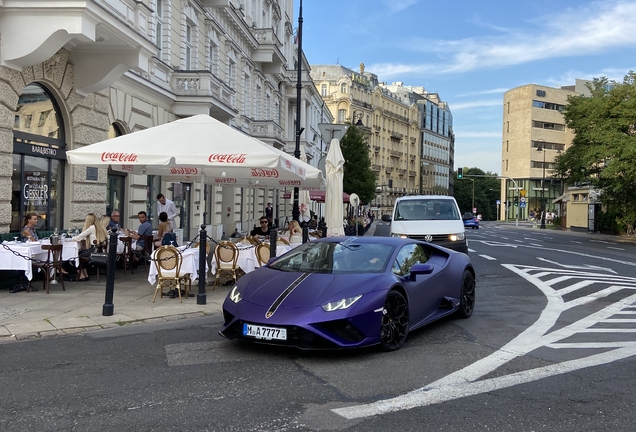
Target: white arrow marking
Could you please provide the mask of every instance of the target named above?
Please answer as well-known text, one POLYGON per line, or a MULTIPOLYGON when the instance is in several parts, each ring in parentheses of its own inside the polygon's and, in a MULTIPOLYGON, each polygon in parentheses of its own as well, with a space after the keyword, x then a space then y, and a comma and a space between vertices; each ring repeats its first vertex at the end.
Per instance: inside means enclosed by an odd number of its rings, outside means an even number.
POLYGON ((541 257, 537 257, 537 260, 543 261, 552 264, 565 268, 572 269, 595 270, 599 270, 612 273, 617 274, 617 272, 610 268, 598 266, 591 265, 587 264, 579 266, 580 265, 568 265, 549 260, 541 257))

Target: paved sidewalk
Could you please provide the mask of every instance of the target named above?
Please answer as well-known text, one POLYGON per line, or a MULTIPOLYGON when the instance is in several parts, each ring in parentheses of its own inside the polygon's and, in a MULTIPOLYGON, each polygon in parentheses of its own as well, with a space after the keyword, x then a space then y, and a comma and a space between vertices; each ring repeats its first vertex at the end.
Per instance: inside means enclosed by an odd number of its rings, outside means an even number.
POLYGON ((197 305, 198 281, 193 283, 192 290, 196 297, 183 298, 183 302, 165 296, 152 303, 155 288, 147 280, 147 273, 142 266, 136 270, 134 275, 126 274, 120 269, 116 270, 114 297, 114 315, 103 317, 102 312, 105 299, 106 276, 101 275, 99 284, 94 274, 89 282, 65 282, 66 291, 62 291, 62 284, 51 285, 49 295, 44 291, 42 281, 36 281, 32 284, 37 288, 37 292, 22 291, 13 294, 8 290, 0 290, 0 343, 11 341, 91 331, 136 323, 162 322, 221 313, 221 306, 231 286, 221 286, 213 290, 211 285, 206 286, 207 294, 206 305, 197 305))

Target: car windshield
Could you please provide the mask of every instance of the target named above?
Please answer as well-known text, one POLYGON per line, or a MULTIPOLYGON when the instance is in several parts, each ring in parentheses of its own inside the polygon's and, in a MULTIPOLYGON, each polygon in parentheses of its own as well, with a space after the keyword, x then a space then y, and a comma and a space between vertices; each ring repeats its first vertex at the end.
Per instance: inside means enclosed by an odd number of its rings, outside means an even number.
POLYGON ((393 250, 393 246, 375 243, 359 243, 349 240, 341 242, 309 242, 294 249, 272 263, 268 267, 282 271, 312 273, 339 274, 350 273, 382 273, 386 267, 393 250))
POLYGON ((410 199, 398 201, 395 212, 394 220, 462 220, 453 201, 448 199, 434 199, 410 199))

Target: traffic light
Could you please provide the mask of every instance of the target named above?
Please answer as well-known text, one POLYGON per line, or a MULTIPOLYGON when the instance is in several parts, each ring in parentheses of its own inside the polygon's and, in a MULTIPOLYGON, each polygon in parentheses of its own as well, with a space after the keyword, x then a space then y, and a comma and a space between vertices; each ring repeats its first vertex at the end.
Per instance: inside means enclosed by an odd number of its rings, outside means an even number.
POLYGON ((519 204, 519 200, 518 197, 515 197, 514 200, 514 204, 516 208, 519 204))
POLYGON ((463 168, 461 167, 460 166, 457 170, 457 177, 458 179, 462 179, 463 177, 463 168))

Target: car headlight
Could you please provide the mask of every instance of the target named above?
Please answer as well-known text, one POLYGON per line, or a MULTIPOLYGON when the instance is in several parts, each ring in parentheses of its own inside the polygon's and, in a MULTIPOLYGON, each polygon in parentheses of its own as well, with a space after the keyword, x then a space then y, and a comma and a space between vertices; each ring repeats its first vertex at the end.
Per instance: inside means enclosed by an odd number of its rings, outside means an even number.
POLYGON ((231 291, 229 296, 230 300, 236 303, 240 302, 242 299, 241 295, 238 289, 238 286, 235 285, 231 291))
POLYGON ((327 303, 322 305, 323 310, 327 311, 327 312, 347 309, 347 308, 351 307, 354 303, 362 297, 362 295, 358 295, 358 296, 347 298, 334 302, 327 303))
POLYGON ((451 241, 460 241, 465 239, 465 234, 464 232, 460 232, 462 233, 452 234, 449 237, 450 242, 451 241))
POLYGON ((392 233, 391 236, 393 237, 404 238, 408 238, 406 234, 392 233))

